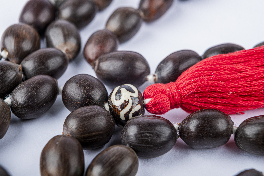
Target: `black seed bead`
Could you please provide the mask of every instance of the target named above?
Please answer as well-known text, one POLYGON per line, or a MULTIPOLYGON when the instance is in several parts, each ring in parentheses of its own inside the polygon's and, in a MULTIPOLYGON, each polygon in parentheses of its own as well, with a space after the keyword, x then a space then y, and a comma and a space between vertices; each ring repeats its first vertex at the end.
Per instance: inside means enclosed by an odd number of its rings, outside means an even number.
POLYGON ((246 170, 242 172, 235 176, 263 176, 263 173, 260 172, 254 169, 248 169, 250 170, 246 170))
POLYGON ((6 170, 0 165, 0 176, 10 176, 6 170))
POLYGON ((259 47, 264 45, 264 42, 262 42, 254 46, 254 48, 259 47))
POLYGON ((100 11, 103 10, 111 4, 112 0, 93 0, 96 4, 98 7, 98 8, 100 11))
MULTIPOLYGON (((2 139, 6 133, 9 127, 9 126, 11 119, 11 112, 9 106, 3 101, 5 100, 0 99, 0 139, 2 139)), ((1 170, 0 172, 1 174, 1 170)))

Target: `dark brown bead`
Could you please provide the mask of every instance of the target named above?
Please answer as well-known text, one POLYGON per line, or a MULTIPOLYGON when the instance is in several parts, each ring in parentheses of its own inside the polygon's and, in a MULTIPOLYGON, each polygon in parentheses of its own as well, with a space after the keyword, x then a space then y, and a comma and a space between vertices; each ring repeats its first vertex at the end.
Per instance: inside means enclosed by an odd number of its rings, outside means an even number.
POLYGON ((176 142, 177 138, 177 132, 172 123, 168 120, 158 116, 152 116, 139 116, 132 119, 127 122, 123 129, 121 133, 121 140, 122 144, 130 147, 136 152, 139 157, 150 158, 157 157, 166 153, 172 149, 176 142))
POLYGON ((11 96, 11 106, 10 106, 13 113, 18 117, 22 119, 31 119, 40 117, 42 115, 49 110, 54 103, 57 97, 58 92, 58 88, 57 81, 53 78, 49 76, 45 75, 38 75, 24 82, 19 85, 12 91, 11 96))
POLYGON ((114 52, 107 54, 103 55, 100 57, 98 59, 95 63, 95 65, 94 69, 97 76, 103 83, 112 88, 116 87, 123 84, 131 84, 137 87, 141 85, 146 81, 146 77, 150 74, 150 69, 148 63, 144 57, 138 53, 129 51, 116 51, 118 52, 114 52))
POLYGON ((5 100, 0 99, 0 139, 2 139, 6 133, 9 127, 10 122, 11 118, 11 112, 9 106, 3 101, 5 100))
POLYGON ((40 160, 40 168, 41 176, 83 176, 84 170, 84 157, 83 150, 79 142, 75 138, 68 136, 59 135, 54 137, 46 144, 41 153, 40 160))
POLYGON ((186 118, 182 121, 179 127, 179 133, 180 137, 186 144, 195 149, 205 149, 218 147, 227 143, 230 137, 233 132, 233 123, 230 117, 226 114, 220 111, 216 110, 206 109, 208 110, 200 110, 195 112, 191 114, 186 118))
POLYGON ((49 0, 50 3, 54 5, 54 6, 58 8, 62 3, 66 1, 67 0, 49 0))
POLYGON ((67 0, 59 7, 58 12, 58 18, 61 19, 66 20, 74 24, 77 28, 81 28, 86 26, 87 25, 92 21, 95 16, 97 11, 97 7, 95 3, 91 0, 67 0))
POLYGON ((22 69, 21 65, 18 65, 14 63, 6 61, 0 61, 0 78, 1 82, 0 87, 0 98, 4 98, 5 96, 13 91, 13 89, 22 82, 22 69))
POLYGON ((106 29, 102 30, 97 31, 91 35, 86 44, 83 51, 83 54, 86 60, 90 65, 94 66, 94 63, 101 55, 116 51, 118 47, 118 40, 116 36, 113 33, 106 29))
POLYGON ((120 43, 126 42, 127 41, 133 37, 138 31, 140 28, 142 23, 142 19, 137 10, 133 8, 127 7, 121 7, 114 11, 110 17, 109 18, 106 24, 106 29, 107 29, 113 32, 117 37, 120 43))
POLYGON ((249 153, 257 155, 264 155, 264 116, 254 116, 256 117, 249 118, 242 122, 237 129, 235 133, 235 137, 234 139, 237 146, 241 149, 249 153))
POLYGON ((106 149, 101 152, 93 159, 86 172, 86 176, 135 176, 138 170, 139 162, 138 163, 138 158, 135 152, 130 148, 125 146, 119 145, 115 145, 106 149))
POLYGON ((139 6, 139 12, 144 21, 151 22, 149 21, 153 21, 161 17, 171 6, 173 2, 173 0, 141 0, 139 6))
POLYGON ((0 167, 0 176, 10 176, 6 170, 1 166, 0 167))
POLYGON ((92 76, 85 74, 80 74, 75 76, 74 76, 67 81, 64 86, 62 92, 62 99, 65 106, 69 111, 72 111, 81 107, 93 105, 97 105, 103 107, 106 102, 107 102, 108 98, 108 94, 106 89, 102 82, 92 76))
POLYGON ((263 173, 260 172, 254 169, 248 169, 250 170, 246 170, 242 172, 235 176, 263 176, 263 173))
POLYGON ((19 23, 20 24, 16 24, 12 25, 5 30, 2 36, 1 41, 1 50, 5 49, 8 53, 8 59, 12 62, 19 64, 26 56, 39 49, 40 47, 40 38, 38 33, 34 28, 30 26, 25 24, 19 23))
POLYGON ((45 34, 47 47, 54 48, 56 48, 62 51, 67 56, 68 60, 74 59, 78 54, 80 50, 81 46, 81 40, 79 32, 77 28, 71 23, 65 20, 57 20, 49 25, 47 29, 45 34))
POLYGON ((98 8, 100 11, 104 9, 109 6, 112 1, 113 0, 93 0, 96 4, 98 7, 98 8))
POLYGON ((254 48, 259 47, 264 45, 264 42, 262 42, 254 46, 254 48))
POLYGON ((35 28, 39 33, 43 33, 48 25, 53 21, 55 20, 55 16, 56 10, 54 6, 48 1, 44 0, 29 0, 25 5, 21 13, 19 18, 19 22, 27 24, 35 28))
POLYGON ((210 48, 206 50, 202 57, 203 59, 214 56, 214 55, 225 54, 232 53, 238 51, 243 50, 245 49, 241 46, 236 44, 229 43, 225 43, 223 44, 217 45, 210 48))
POLYGON ((156 78, 156 83, 164 83, 175 82, 180 75, 189 68, 197 63, 202 60, 201 56, 200 56, 195 52, 191 50, 182 50, 173 53, 168 56, 163 60, 160 63, 157 67, 156 72, 155 70, 156 78))
POLYGON ((53 48, 48 48, 44 49, 41 49, 36 51, 25 58, 21 63, 25 79, 28 79, 37 75, 48 75, 52 77, 57 79, 61 77, 66 70, 68 66, 68 62, 69 62, 64 53, 63 54, 60 50, 53 48))

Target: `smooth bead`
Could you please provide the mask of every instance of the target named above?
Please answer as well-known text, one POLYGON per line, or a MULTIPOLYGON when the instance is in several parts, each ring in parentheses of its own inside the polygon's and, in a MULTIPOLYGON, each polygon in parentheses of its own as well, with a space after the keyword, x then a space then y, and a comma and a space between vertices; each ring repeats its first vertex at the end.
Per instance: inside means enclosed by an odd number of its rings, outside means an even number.
POLYGON ((138 163, 138 158, 136 154, 131 148, 121 145, 115 145, 108 148, 107 148, 101 152, 93 159, 86 172, 86 176, 135 176, 138 170, 139 162, 138 163))
POLYGON ((142 23, 142 19, 137 10, 133 8, 127 7, 121 7, 114 11, 110 17, 109 18, 106 24, 106 29, 107 29, 113 32, 117 37, 120 43, 126 42, 127 41, 133 37, 138 31, 140 28, 142 23))
POLYGON ((136 116, 144 115, 145 111, 144 106, 143 100, 144 101, 143 97, 141 93, 137 88, 132 85, 128 84, 127 84, 116 87, 109 96, 108 102, 109 106, 109 109, 115 120, 117 125, 122 126, 124 126, 128 120, 129 120, 136 116))
POLYGON ((6 133, 9 127, 10 122, 11 118, 11 112, 9 106, 3 101, 5 100, 0 99, 0 139, 2 139, 6 133))
POLYGON ((66 70, 68 66, 68 62, 69 62, 64 53, 63 54, 60 50, 53 48, 44 48, 46 49, 41 49, 36 51, 25 58, 21 63, 23 69, 23 73, 25 77, 25 79, 28 79, 37 75, 48 75, 56 79, 60 78, 66 70))
POLYGON ((97 105, 103 107, 106 102, 107 102, 108 98, 108 94, 106 89, 102 82, 92 76, 85 74, 80 74, 75 76, 74 76, 67 81, 64 86, 62 92, 62 99, 65 106, 69 111, 72 111, 81 107, 93 105, 97 105))
POLYGON ((188 145, 192 148, 197 149, 206 149, 218 147, 227 143, 230 137, 233 132, 233 123, 230 117, 222 112, 217 110, 213 110, 207 109, 209 110, 200 110, 195 112, 191 114, 180 123, 179 128, 179 135, 182 140, 188 145))
POLYGON ((141 0, 139 6, 139 12, 144 21, 151 22, 149 21, 153 21, 161 17, 171 6, 173 2, 173 0, 141 0))
POLYGON ((50 3, 54 5, 54 6, 58 8, 61 4, 65 2, 67 0, 49 0, 50 3))
POLYGON ((31 119, 40 117, 42 115, 48 111, 54 103, 57 97, 58 92, 58 88, 57 81, 53 78, 49 76, 45 75, 38 75, 24 82, 19 85, 12 91, 11 96, 11 106, 10 106, 13 113, 18 117, 22 119, 31 119))
POLYGON ((239 148, 249 153, 257 155, 264 155, 264 116, 254 116, 256 117, 249 118, 242 122, 237 129, 235 133, 235 139, 234 137, 235 142, 238 147, 239 148))
POLYGON ((6 170, 2 167, 1 166, 0 164, 0 176, 10 176, 6 170))
POLYGON ((89 24, 93 19, 95 16, 97 11, 97 7, 95 3, 91 0, 67 0, 59 7, 58 12, 58 18, 61 19, 66 20, 72 23, 78 28, 82 28, 89 24))
POLYGON ((172 149, 176 142, 177 138, 177 132, 172 123, 166 119, 159 116, 146 116, 142 116, 136 117, 128 121, 124 127, 121 133, 121 140, 122 144, 130 147, 136 152, 139 157, 150 158, 157 157, 166 153, 172 149))
POLYGON ((40 47, 40 38, 38 32, 32 27, 26 24, 18 23, 20 24, 16 24, 12 25, 6 29, 2 35, 1 42, 1 52, 4 48, 8 53, 8 59, 12 62, 19 64, 26 56, 39 49, 40 47))
POLYGON ((0 61, 0 78, 1 82, 0 87, 0 98, 4 98, 7 94, 11 93, 16 87, 18 85, 22 82, 22 69, 21 65, 18 65, 14 63, 6 61, 0 61))
POLYGON ((83 176, 84 170, 84 157, 83 150, 79 142, 75 138, 68 136, 58 135, 49 140, 48 142, 43 149, 41 153, 40 160, 40 168, 41 176, 83 176))
POLYGON ((175 82, 180 75, 189 68, 197 63, 202 60, 201 56, 200 56, 195 52, 191 50, 180 50, 182 51, 178 51, 171 54, 161 61, 159 65, 157 67, 155 72, 156 76, 156 83, 164 83, 175 82))
POLYGON ((250 170, 246 170, 242 172, 235 176, 263 176, 264 174, 254 169, 248 169, 250 170))
POLYGON ((94 66, 94 63, 101 55, 116 51, 119 43, 117 38, 113 33, 106 29, 101 30, 97 31, 91 35, 86 44, 83 51, 83 54, 86 60, 90 65, 94 66))
POLYGON ((259 47, 264 45, 264 42, 262 42, 254 46, 254 48, 259 47))
POLYGON ((99 11, 103 10, 107 7, 109 6, 112 1, 113 0, 93 0, 96 4, 98 7, 99 11))
POLYGON ((71 60, 75 58, 78 54, 80 50, 81 46, 81 40, 79 32, 77 28, 71 23, 65 20, 57 20, 49 25, 47 29, 45 34, 46 40, 46 44, 48 48, 56 48, 60 50, 67 56, 68 60, 71 60))
POLYGON ((109 142, 115 129, 115 123, 113 118, 109 113, 109 112, 99 106, 86 106, 75 110, 68 115, 64 123, 63 128, 63 134, 69 136, 71 136, 77 139, 81 144, 84 149, 94 149, 102 147, 107 143, 109 142))
POLYGON ((148 74, 149 76, 150 70, 149 65, 145 58, 141 55, 139 53, 128 51, 116 51, 118 52, 114 52, 107 54, 103 55, 100 57, 98 59, 95 63, 95 65, 94 69, 97 76, 104 84, 113 88, 123 84, 131 84, 137 87, 138 87, 144 83, 147 79, 146 78, 148 74))
POLYGON ((56 10, 54 6, 48 1, 44 0, 29 0, 25 5, 21 13, 19 18, 19 22, 27 24, 35 28, 39 33, 43 33, 48 25, 53 21, 55 20, 55 16, 56 10))

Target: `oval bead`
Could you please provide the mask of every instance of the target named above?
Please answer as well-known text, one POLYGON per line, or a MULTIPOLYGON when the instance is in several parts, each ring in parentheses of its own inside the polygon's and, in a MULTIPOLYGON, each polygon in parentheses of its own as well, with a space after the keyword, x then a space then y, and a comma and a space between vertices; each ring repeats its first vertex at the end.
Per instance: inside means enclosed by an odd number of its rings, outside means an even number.
POLYGON ((47 29, 45 34, 46 42, 46 46, 50 48, 56 48, 60 50, 67 56, 68 60, 74 59, 78 54, 80 50, 81 44, 81 40, 79 32, 77 28, 71 23, 65 20, 57 20, 49 25, 47 29))
POLYGON ((235 176, 263 176, 263 173, 260 172, 254 169, 248 169, 250 170, 246 170, 242 172, 235 176))
POLYGON ((223 44, 217 45, 210 48, 206 50, 202 57, 203 59, 214 56, 214 55, 225 54, 232 53, 238 51, 243 50, 245 49, 241 46, 236 44, 229 43, 225 43, 223 44))
POLYGON ((147 115, 149 116, 142 116, 136 117, 127 122, 123 129, 121 133, 121 140, 122 144, 130 147, 136 152, 139 157, 150 158, 157 157, 166 153, 175 145, 177 138, 177 132, 172 123, 166 119, 158 116, 154 116, 147 115))
POLYGON ((32 27, 26 24, 18 23, 20 24, 16 24, 12 25, 6 29, 2 35, 1 42, 1 51, 5 49, 8 53, 8 59, 12 62, 19 64, 26 56, 39 49, 40 47, 40 38, 38 32, 32 27))
POLYGON ((25 58, 21 63, 23 69, 23 73, 25 77, 25 79, 28 79, 33 77, 37 75, 48 75, 52 77, 57 79, 61 77, 66 70, 68 66, 68 62, 69 62, 64 53, 63 54, 60 50, 53 48, 44 48, 46 49, 41 49, 36 51, 25 58))
POLYGON ((140 28, 142 23, 142 19, 137 10, 133 8, 127 7, 121 7, 114 11, 110 17, 109 18, 106 24, 106 29, 107 29, 113 32, 117 37, 120 43, 126 42, 127 41, 133 37, 138 31, 140 28))
POLYGON ((6 170, 0 165, 0 175, 3 176, 10 176, 6 170))
POLYGON ((173 0, 141 0, 139 6, 139 12, 144 21, 151 22, 149 21, 153 21, 161 17, 171 6, 173 2, 173 0))
POLYGON ((182 140, 188 145, 192 148, 197 149, 206 149, 218 147, 227 143, 230 137, 233 132, 233 123, 230 117, 226 114, 220 111, 216 110, 206 109, 208 110, 200 110, 195 112, 191 114, 180 123, 179 128, 179 135, 182 140))
POLYGON ((6 61, 0 61, 0 78, 1 82, 0 87, 0 98, 4 98, 7 94, 11 93, 16 87, 18 85, 22 82, 22 69, 21 65, 18 65, 14 63, 6 61))
POLYGON ((264 42, 262 42, 254 46, 254 48, 259 47, 264 45, 264 42))
POLYGON ((3 101, 5 100, 0 99, 0 139, 2 139, 6 133, 9 127, 9 126, 11 119, 11 112, 9 106, 3 101))
POLYGON ((86 176, 135 176, 138 170, 139 162, 138 163, 138 158, 136 154, 131 148, 121 145, 115 145, 108 148, 107 148, 101 152, 93 159, 86 172, 86 176))
POLYGON ((83 150, 79 142, 75 138, 68 136, 58 135, 49 140, 48 142, 43 149, 41 153, 40 160, 40 168, 41 176, 83 176, 84 170, 84 157, 83 150))
POLYGON ((197 63, 202 60, 201 56, 200 56, 195 52, 191 50, 180 50, 182 51, 178 51, 171 54, 161 61, 160 63, 157 67, 155 72, 156 76, 156 83, 164 83, 175 82, 180 75, 189 68, 197 63))
POLYGON ((63 128, 63 134, 69 136, 71 136, 77 139, 81 144, 84 149, 96 149, 102 147, 107 143, 108 143, 112 136, 115 129, 115 123, 113 117, 106 110, 99 106, 86 106, 75 110, 68 115, 64 123, 63 128))
POLYGON ((109 109, 115 120, 116 124, 120 126, 124 126, 128 120, 132 119, 132 118, 137 116, 144 115, 145 111, 144 106, 144 101, 143 97, 141 93, 137 88, 132 85, 128 84, 127 84, 116 87, 109 96, 108 102, 109 106, 109 109))
POLYGON ((92 76, 85 74, 80 74, 75 76, 74 76, 67 81, 64 86, 62 92, 62 99, 65 106, 69 111, 72 111, 81 107, 93 105, 97 105, 103 107, 106 102, 107 102, 108 98, 108 94, 106 89, 102 82, 92 76))
POLYGON ((54 6, 58 8, 61 4, 65 2, 67 0, 49 0, 50 3, 54 5, 54 6))
POLYGON ((264 116, 254 116, 256 117, 249 118, 242 122, 237 129, 235 133, 235 137, 234 139, 237 146, 244 151, 245 151, 252 154, 259 155, 264 155, 264 116))
POLYGON ((113 0, 93 0, 96 4, 98 7, 98 8, 100 11, 104 9, 110 5, 112 1, 113 0))
POLYGON ((89 0, 67 0, 59 7, 58 12, 58 18, 61 19, 66 20, 74 24, 77 28, 81 28, 86 26, 87 25, 92 21, 95 16, 97 11, 97 7, 95 3, 93 1, 89 0))
POLYGON ((94 66, 94 63, 101 55, 116 51, 119 43, 117 38, 113 33, 106 29, 101 30, 97 31, 91 35, 86 44, 83 51, 83 54, 86 60, 90 65, 94 66))
POLYGON ((137 87, 143 84, 147 79, 146 78, 148 74, 149 76, 150 70, 149 65, 145 58, 141 55, 139 53, 128 51, 116 51, 118 52, 114 52, 107 54, 103 55, 100 57, 98 59, 95 63, 95 67, 94 69, 97 76, 104 84, 113 88, 123 84, 131 84, 137 87))
POLYGON ((54 6, 48 1, 44 0, 29 0, 25 5, 21 13, 19 18, 19 22, 27 24, 35 28, 39 33, 43 33, 48 25, 53 21, 55 20, 55 16, 56 10, 54 6))
POLYGON ((11 96, 11 106, 10 106, 13 113, 18 117, 22 119, 31 119, 40 117, 42 115, 48 111, 54 103, 57 97, 58 92, 58 88, 57 81, 53 78, 49 76, 45 75, 38 75, 24 82, 19 85, 12 91, 11 96))

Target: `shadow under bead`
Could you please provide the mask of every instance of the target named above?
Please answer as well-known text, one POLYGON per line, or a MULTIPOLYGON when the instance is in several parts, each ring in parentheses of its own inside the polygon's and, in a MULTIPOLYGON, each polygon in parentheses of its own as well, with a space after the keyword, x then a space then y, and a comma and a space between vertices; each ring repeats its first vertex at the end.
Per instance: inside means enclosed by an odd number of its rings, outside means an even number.
POLYGON ((6 133, 9 127, 9 126, 11 119, 11 112, 9 106, 3 101, 5 100, 0 99, 0 139, 2 139, 6 133))

